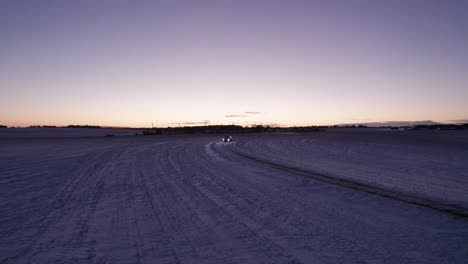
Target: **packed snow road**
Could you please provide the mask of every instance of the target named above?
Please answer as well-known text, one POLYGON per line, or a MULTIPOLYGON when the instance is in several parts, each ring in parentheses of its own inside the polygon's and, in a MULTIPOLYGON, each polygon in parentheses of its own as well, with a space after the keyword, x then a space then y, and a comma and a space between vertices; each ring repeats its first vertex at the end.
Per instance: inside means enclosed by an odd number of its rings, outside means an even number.
MULTIPOLYGON (((465 263, 468 256, 468 220, 458 217, 435 210, 320 181, 252 162, 236 154, 233 150, 237 143, 222 143, 220 136, 155 136, 151 137, 138 137, 71 139, 20 139, 0 141, 0 263, 465 263)), ((246 137, 240 139, 239 146, 253 139, 246 137)))

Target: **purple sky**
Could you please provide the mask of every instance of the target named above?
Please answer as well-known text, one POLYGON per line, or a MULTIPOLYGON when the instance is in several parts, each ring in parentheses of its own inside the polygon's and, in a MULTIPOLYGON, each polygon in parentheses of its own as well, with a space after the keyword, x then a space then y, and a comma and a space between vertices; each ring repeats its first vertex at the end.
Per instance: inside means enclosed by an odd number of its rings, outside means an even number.
POLYGON ((231 124, 274 123, 284 125, 299 125, 400 120, 432 120, 444 122, 468 118, 468 1, 398 1, 361 0, 338 1, 132 1, 6 1, 0 1, 0 123, 10 126, 40 124, 46 125, 91 124, 123 126, 148 126, 153 122, 164 126, 178 123, 196 124, 202 122, 231 124))

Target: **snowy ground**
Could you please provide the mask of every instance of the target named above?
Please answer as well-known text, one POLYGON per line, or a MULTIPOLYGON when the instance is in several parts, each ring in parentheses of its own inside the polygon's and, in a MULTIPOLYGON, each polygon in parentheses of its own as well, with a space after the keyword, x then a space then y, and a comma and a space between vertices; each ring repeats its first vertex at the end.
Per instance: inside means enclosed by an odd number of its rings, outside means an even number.
POLYGON ((307 169, 312 172, 329 175, 335 178, 350 180, 378 187, 446 203, 461 206, 468 208, 468 131, 390 131, 371 129, 331 129, 330 131, 305 134, 290 134, 270 136, 266 134, 262 136, 245 136, 238 140, 236 148, 243 153, 284 164, 307 169))
POLYGON ((19 138, 59 138, 82 137, 91 137, 111 135, 120 136, 129 135, 142 134, 142 130, 140 129, 107 128, 8 128, 6 129, 0 129, 0 138, 8 139, 19 138))
MULTIPOLYGON (((319 181, 250 161, 239 155, 236 151, 258 155, 279 162, 290 162, 311 170, 336 170, 339 177, 355 177, 368 169, 367 178, 378 175, 386 187, 389 175, 384 168, 391 167, 400 173, 405 165, 408 177, 416 175, 429 181, 442 177, 438 182, 451 189, 455 180, 466 191, 466 170, 459 159, 466 157, 466 135, 460 134, 448 137, 435 135, 413 136, 383 134, 368 138, 365 133, 324 132, 305 135, 247 136, 234 136, 235 144, 219 142, 221 136, 165 136, 104 138, 0 139, 0 263, 466 263, 468 255, 468 219, 435 210, 319 181), (410 145, 404 157, 418 157, 416 165, 389 151, 400 151, 404 144, 410 145), (425 142, 432 147, 439 146, 438 155, 423 152, 425 142), (374 170, 380 170, 379 174, 370 174, 374 170), (315 151, 314 146, 323 151, 315 151)), ((464 202, 465 196, 454 188, 453 196, 449 191, 444 199, 464 202)), ((402 186, 406 178, 397 178, 402 186)))

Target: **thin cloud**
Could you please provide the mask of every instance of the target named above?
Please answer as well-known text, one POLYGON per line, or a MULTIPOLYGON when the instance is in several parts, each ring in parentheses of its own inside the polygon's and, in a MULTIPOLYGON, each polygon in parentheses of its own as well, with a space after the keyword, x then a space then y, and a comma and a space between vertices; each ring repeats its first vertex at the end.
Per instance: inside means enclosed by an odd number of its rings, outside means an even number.
POLYGON ((247 116, 243 115, 237 115, 233 114, 235 115, 225 115, 225 117, 232 118, 242 118, 247 116))
POLYGON ((262 114, 262 112, 252 111, 247 111, 243 113, 250 114, 262 114))

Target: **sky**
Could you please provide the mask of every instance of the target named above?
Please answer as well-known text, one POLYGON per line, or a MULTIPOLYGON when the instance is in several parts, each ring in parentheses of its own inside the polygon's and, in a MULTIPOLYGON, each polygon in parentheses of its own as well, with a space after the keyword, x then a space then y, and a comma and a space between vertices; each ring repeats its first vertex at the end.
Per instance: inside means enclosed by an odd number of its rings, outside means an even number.
POLYGON ((327 125, 343 123, 430 120, 441 122, 453 122, 468 119, 468 1, 399 0, 299 1, 290 0, 224 1, 155 1, 85 0, 81 1, 21 0, 2 0, 0 4, 0 124, 11 126, 84 124, 139 127, 207 124, 223 124, 327 125))

